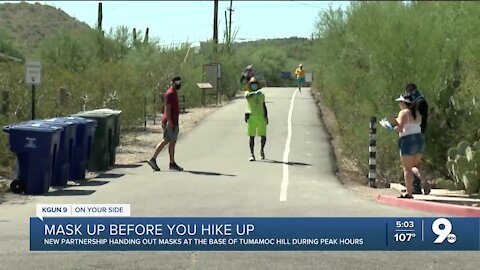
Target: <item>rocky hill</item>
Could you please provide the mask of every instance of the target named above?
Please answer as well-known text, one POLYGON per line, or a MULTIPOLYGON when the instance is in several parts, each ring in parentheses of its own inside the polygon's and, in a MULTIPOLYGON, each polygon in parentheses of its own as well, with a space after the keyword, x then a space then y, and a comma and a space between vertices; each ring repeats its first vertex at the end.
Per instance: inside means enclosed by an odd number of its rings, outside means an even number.
POLYGON ((76 20, 60 9, 38 3, 32 4, 24 2, 18 3, 4 3, 0 4, 0 31, 7 35, 13 47, 27 57, 38 45, 45 38, 63 28, 75 29, 82 28, 90 28, 87 24, 76 20))

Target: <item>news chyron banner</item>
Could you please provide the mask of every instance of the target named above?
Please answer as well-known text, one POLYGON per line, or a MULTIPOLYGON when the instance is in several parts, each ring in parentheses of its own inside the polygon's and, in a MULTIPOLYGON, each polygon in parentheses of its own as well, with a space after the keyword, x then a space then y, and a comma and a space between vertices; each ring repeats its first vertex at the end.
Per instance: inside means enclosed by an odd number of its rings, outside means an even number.
POLYGON ((37 217, 30 218, 30 250, 35 251, 413 251, 417 250, 432 251, 480 251, 480 218, 420 218, 416 217, 380 218, 351 218, 245 217, 131 217, 129 205, 90 205, 37 205, 37 217))

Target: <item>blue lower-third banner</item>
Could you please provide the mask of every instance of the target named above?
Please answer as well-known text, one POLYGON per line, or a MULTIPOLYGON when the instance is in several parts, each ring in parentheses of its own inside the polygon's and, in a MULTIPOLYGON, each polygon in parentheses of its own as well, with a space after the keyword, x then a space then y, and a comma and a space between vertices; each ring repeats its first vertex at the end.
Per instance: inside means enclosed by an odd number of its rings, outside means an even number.
POLYGON ((404 250, 461 251, 480 251, 480 218, 474 218, 266 218, 177 218, 111 217, 97 218, 89 217, 55 218, 30 218, 30 250, 36 251, 152 251, 321 251, 404 250))

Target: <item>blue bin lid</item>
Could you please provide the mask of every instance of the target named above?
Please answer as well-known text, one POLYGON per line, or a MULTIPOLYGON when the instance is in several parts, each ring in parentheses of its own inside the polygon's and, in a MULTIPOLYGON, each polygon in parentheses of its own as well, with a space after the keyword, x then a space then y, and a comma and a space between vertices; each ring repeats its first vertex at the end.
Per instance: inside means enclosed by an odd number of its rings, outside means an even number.
POLYGON ((5 125, 3 129, 6 133, 10 130, 20 130, 29 131, 42 132, 46 132, 51 133, 63 130, 63 128, 61 127, 49 125, 44 123, 40 121, 31 121, 27 122, 24 122, 6 126, 5 125))
POLYGON ((40 120, 43 122, 47 124, 53 125, 57 125, 63 127, 74 125, 76 125, 76 123, 71 121, 67 121, 60 118, 50 118, 52 119, 48 119, 40 120))

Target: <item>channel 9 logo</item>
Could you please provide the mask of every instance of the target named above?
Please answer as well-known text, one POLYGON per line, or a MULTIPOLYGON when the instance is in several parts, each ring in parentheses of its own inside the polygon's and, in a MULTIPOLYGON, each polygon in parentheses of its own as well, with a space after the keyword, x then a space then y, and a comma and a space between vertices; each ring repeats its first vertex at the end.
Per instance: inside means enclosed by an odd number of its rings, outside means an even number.
POLYGON ((437 237, 434 242, 436 244, 440 244, 444 243, 445 239, 447 242, 451 244, 455 243, 457 239, 455 234, 452 233, 452 225, 450 221, 448 219, 444 218, 437 218, 432 224, 432 230, 437 236, 437 237))

